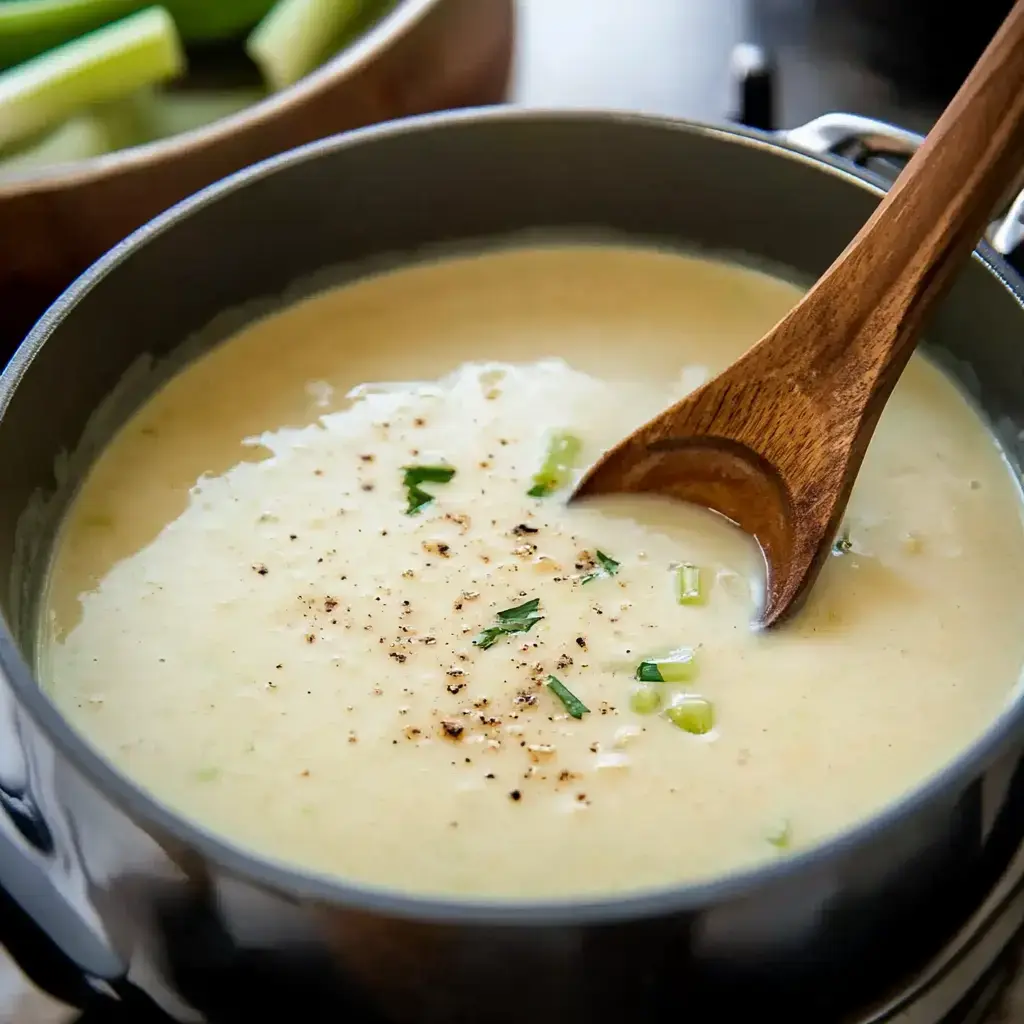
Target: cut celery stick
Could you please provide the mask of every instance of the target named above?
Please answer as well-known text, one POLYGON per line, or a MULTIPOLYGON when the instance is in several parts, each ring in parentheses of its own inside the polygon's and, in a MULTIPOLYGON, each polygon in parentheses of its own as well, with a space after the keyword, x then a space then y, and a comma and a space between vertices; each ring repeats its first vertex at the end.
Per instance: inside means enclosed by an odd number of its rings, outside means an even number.
POLYGON ((279 0, 270 12, 253 31, 246 42, 246 51, 260 70, 268 87, 276 91, 293 84, 315 69, 333 54, 349 26, 360 17, 366 0, 279 0))
POLYGON ((84 114, 69 120, 37 141, 0 159, 0 180, 14 172, 20 173, 98 156, 111 151, 112 147, 106 125, 98 118, 90 114, 84 114))
POLYGON ((5 68, 20 63, 106 24, 138 11, 147 5, 147 0, 14 0, 14 2, 0 2, 0 66, 5 68))
POLYGON ((696 566, 689 563, 685 563, 677 569, 677 600, 679 604, 686 605, 702 604, 704 599, 701 577, 701 570, 696 566))
POLYGON ((0 154, 0 179, 94 157, 140 144, 149 140, 145 118, 142 113, 137 96, 128 99, 97 105, 67 120, 54 130, 34 139, 14 150, 0 154))
POLYGON ((165 5, 174 19, 183 38, 189 42, 208 42, 236 38, 251 29, 273 8, 275 0, 166 0, 165 5))
POLYGON ((179 92, 164 92, 152 96, 145 112, 145 122, 149 139, 165 138, 207 125, 245 109, 262 99, 264 94, 256 89, 238 89, 213 91, 184 90, 179 92))
MULTIPOLYGON (((18 64, 86 33, 150 6, 153 0, 5 0, 0 0, 0 69, 18 64)), ((273 6, 274 0, 165 0, 165 4, 183 38, 189 42, 207 42, 235 37, 253 27, 273 6)))
POLYGON ((91 33, 0 74, 0 148, 30 137, 91 105, 128 95, 147 85, 173 78, 184 71, 185 58, 174 23, 164 8, 152 7, 91 33))

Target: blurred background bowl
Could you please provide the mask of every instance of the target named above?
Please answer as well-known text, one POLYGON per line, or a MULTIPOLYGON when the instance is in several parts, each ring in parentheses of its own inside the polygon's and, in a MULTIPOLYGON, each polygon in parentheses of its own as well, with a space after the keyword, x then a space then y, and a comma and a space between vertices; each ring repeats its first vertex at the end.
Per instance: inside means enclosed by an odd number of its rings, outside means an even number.
POLYGON ((201 188, 256 161, 325 136, 380 121, 443 109, 497 103, 505 98, 511 71, 514 30, 514 0, 404 0, 353 44, 299 82, 219 121, 169 138, 77 162, 44 168, 0 182, 0 338, 13 347, 48 304, 84 269, 124 237, 163 210, 201 188))

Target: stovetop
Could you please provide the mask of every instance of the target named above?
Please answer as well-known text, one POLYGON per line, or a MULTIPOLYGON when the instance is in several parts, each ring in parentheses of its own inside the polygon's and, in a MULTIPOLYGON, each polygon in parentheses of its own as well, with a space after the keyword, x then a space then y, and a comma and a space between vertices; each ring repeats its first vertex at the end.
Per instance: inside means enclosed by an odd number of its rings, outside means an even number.
MULTIPOLYGON (((866 114, 924 133, 933 121, 939 102, 910 98, 835 42, 844 34, 833 14, 843 5, 837 0, 645 0, 641 6, 616 0, 519 0, 518 48, 512 100, 530 106, 586 106, 626 108, 709 121, 735 118, 758 128, 792 127, 825 112, 837 110, 866 114), (775 70, 768 76, 739 77, 733 55, 738 43, 759 44, 775 70)), ((917 995, 901 1007, 898 1000, 863 1024, 1005 1024, 1024 1019, 1024 983, 1017 982, 1024 949, 1024 881, 1009 881, 995 921, 940 968, 917 995)), ((0 892, 0 938, 36 986, 79 1008, 75 1010, 38 994, 0 952, 0 1020, 13 1024, 163 1024, 170 1020, 149 998, 130 986, 97 992, 53 948, 14 902, 0 892)), ((284 1015, 289 1008, 268 1006, 264 992, 249 994, 241 985, 225 1010, 209 1016, 209 1024, 232 1024, 284 1015)), ((319 1020, 314 1005, 302 1006, 303 1020, 319 1020)), ((348 1024, 376 1024, 368 1020, 348 1020, 348 1024)))

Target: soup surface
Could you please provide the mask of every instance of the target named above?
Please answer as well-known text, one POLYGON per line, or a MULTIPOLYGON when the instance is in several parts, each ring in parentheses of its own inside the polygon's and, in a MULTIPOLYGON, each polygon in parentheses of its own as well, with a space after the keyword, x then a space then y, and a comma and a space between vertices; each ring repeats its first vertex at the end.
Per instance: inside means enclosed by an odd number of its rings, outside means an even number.
POLYGON ((867 816, 925 779, 981 733, 1013 696, 1024 654, 1024 536, 1015 481, 981 420, 940 371, 915 356, 884 414, 849 506, 847 529, 801 616, 774 633, 752 631, 763 567, 752 541, 707 512, 654 500, 612 500, 565 507, 567 486, 606 446, 738 356, 799 298, 794 286, 727 264, 640 249, 577 246, 511 250, 398 270, 323 294, 255 324, 176 375, 123 429, 94 466, 67 518, 54 559, 38 642, 42 673, 61 709, 100 750, 161 800, 239 843, 284 860, 365 883, 430 894, 522 898, 612 893, 718 875, 816 842, 867 816))

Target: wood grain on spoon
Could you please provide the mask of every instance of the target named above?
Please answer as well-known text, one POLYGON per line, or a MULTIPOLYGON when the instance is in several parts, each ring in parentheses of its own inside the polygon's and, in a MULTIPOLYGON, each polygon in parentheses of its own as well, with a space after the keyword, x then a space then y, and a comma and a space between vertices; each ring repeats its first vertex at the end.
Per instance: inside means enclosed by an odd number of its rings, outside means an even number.
POLYGON ((798 609, 829 552, 866 449, 884 405, 916 345, 926 319, 978 241, 992 213, 1024 165, 1024 0, 1018 1, 975 68, 872 217, 825 274, 789 314, 730 368, 643 426, 603 456, 583 478, 573 497, 622 492, 656 492, 700 504, 723 514, 757 538, 764 552, 768 574, 761 624, 770 627, 798 609))

